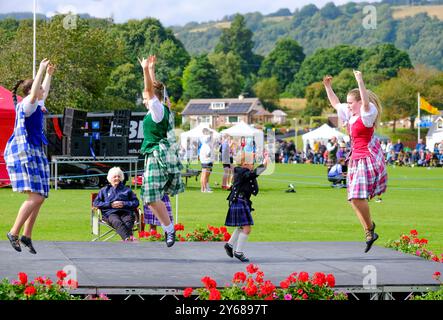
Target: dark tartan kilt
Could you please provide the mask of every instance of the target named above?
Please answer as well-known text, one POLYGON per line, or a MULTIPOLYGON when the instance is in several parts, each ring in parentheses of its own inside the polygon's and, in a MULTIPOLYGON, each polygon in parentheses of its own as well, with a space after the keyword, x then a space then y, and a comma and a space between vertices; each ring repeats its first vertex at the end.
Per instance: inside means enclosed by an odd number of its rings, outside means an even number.
POLYGON ((229 207, 225 223, 226 226, 242 226, 255 225, 251 214, 251 210, 246 201, 242 199, 238 199, 237 201, 231 203, 230 207, 229 207))

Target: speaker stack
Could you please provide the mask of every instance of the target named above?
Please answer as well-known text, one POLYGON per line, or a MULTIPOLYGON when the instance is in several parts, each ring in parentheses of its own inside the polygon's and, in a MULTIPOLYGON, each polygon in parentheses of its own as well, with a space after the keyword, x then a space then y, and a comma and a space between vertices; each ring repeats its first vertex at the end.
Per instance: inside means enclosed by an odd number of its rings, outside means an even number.
POLYGON ((86 156, 90 154, 89 147, 89 138, 84 136, 87 129, 86 124, 87 112, 71 108, 65 108, 63 116, 63 154, 73 156, 86 156))

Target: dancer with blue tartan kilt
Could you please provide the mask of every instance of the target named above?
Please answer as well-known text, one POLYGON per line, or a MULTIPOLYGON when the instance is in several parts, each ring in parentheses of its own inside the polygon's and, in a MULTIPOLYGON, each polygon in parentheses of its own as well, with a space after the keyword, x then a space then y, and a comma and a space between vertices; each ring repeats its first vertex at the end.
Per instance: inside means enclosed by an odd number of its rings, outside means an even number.
POLYGON ((251 195, 257 196, 259 190, 257 177, 266 170, 270 158, 266 154, 263 164, 254 169, 253 166, 253 153, 247 153, 243 152, 241 156, 240 166, 234 167, 234 180, 231 191, 227 199, 229 202, 229 207, 226 218, 225 225, 237 227, 232 234, 230 239, 224 246, 226 252, 229 257, 235 257, 243 262, 249 262, 249 260, 243 252, 243 248, 251 231, 254 224, 251 212, 254 210, 250 199, 251 195))
POLYGON ((13 88, 13 97, 16 113, 14 130, 5 148, 4 157, 11 184, 14 192, 27 193, 28 197, 21 206, 13 226, 6 235, 15 251, 21 252, 20 242, 33 254, 37 254, 31 240, 33 228, 41 207, 49 192, 49 181, 50 173, 48 160, 43 151, 43 145, 49 144, 43 132, 44 114, 45 110, 44 101, 48 95, 52 76, 55 68, 47 58, 41 61, 35 79, 20 80, 13 88), (17 103, 17 92, 21 88, 25 96, 21 102, 17 103), (19 233, 24 225, 23 235, 19 239, 19 233), (43 75, 46 70, 46 75, 42 84, 43 75))

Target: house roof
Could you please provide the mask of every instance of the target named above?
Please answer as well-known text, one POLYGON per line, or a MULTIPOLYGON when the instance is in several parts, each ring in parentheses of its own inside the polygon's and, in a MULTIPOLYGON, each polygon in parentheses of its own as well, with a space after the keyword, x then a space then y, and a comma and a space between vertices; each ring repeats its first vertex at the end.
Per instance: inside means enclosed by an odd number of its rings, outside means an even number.
POLYGON ((181 115, 219 115, 244 114, 248 114, 254 109, 260 106, 261 108, 261 104, 258 98, 245 98, 241 99, 192 99, 190 100, 181 115), (211 104, 214 102, 225 102, 225 109, 211 109, 211 104))
POLYGON ((287 116, 287 115, 284 111, 280 110, 275 110, 271 113, 275 116, 287 116))

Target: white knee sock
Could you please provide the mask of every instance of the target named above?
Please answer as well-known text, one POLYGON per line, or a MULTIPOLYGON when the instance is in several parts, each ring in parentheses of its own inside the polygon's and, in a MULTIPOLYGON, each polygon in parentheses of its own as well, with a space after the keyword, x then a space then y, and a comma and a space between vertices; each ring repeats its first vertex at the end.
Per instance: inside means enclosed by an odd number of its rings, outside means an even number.
POLYGON ((166 226, 162 225, 162 227, 164 231, 165 232, 170 233, 174 231, 174 226, 171 222, 170 225, 166 226))
POLYGON ((229 245, 234 248, 235 247, 240 233, 242 232, 240 228, 236 228, 232 234, 230 240, 228 242, 229 245))
POLYGON ((237 252, 243 252, 243 248, 248 238, 248 234, 246 234, 243 232, 242 231, 238 237, 238 239, 236 247, 234 251, 237 252))

